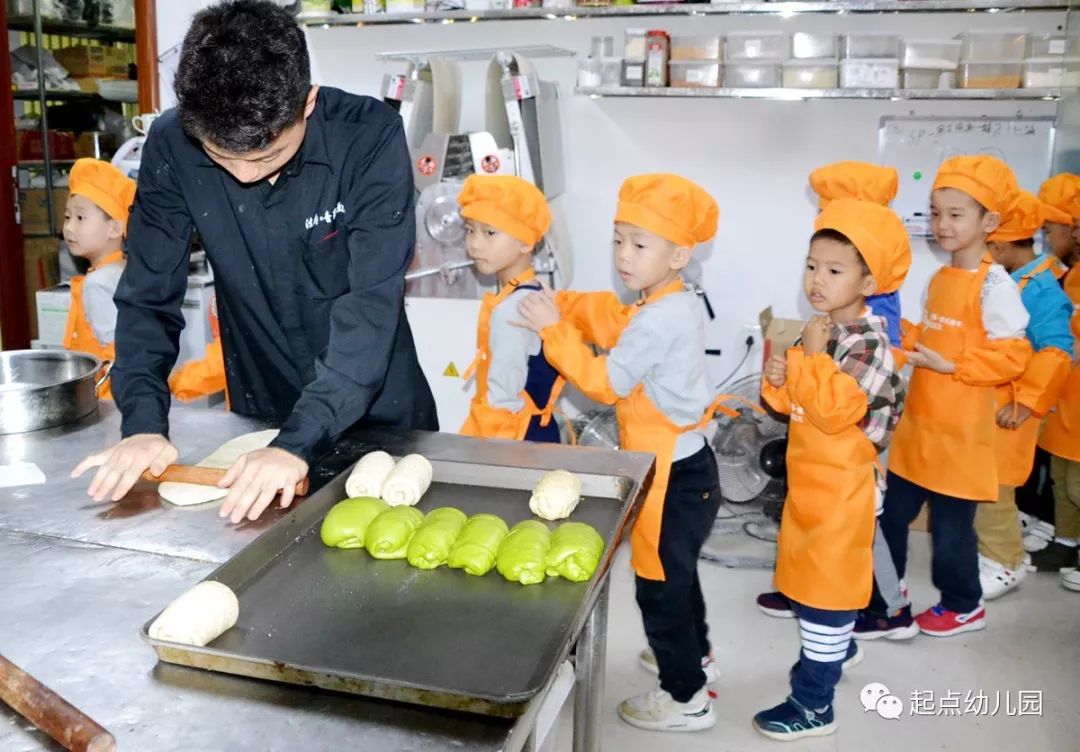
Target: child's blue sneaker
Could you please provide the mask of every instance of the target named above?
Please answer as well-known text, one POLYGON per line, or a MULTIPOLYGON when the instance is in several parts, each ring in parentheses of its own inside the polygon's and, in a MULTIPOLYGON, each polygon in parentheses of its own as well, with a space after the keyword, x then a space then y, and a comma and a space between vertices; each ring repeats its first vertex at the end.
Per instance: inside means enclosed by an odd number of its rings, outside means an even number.
POLYGON ((790 695, 784 702, 777 706, 754 715, 753 726, 758 732, 771 739, 782 741, 789 741, 812 736, 823 736, 835 733, 836 727, 832 705, 817 712, 804 706, 790 695))

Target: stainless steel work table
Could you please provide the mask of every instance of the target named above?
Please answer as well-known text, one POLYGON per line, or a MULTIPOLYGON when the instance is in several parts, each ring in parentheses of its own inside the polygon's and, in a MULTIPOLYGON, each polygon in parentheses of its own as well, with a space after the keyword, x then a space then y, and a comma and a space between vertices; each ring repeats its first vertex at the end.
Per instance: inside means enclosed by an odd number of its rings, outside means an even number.
MULTIPOLYGON (((0 489, 0 651, 113 732, 121 750, 279 750, 356 748, 386 750, 514 750, 530 748, 540 697, 517 722, 450 712, 239 678, 160 663, 138 635, 140 625, 168 602, 224 562, 288 512, 272 508, 258 522, 229 526, 217 516, 217 504, 184 509, 160 503, 154 485, 140 486, 117 504, 94 504, 84 493, 89 479, 69 479, 70 470, 83 457, 118 440, 120 416, 110 402, 97 415, 63 428, 0 437, 0 463, 35 462, 47 476, 46 484, 0 489)), ((490 464, 529 467, 541 453, 558 452, 557 466, 590 473, 599 466, 643 484, 653 463, 650 455, 503 442, 477 443, 453 435, 387 431, 366 433, 345 440, 310 473, 314 491, 376 445, 392 451, 395 444, 422 452, 471 454, 490 464)), ((608 589, 606 580, 576 644, 575 750, 599 750, 608 589)), ((171 435, 186 462, 198 461, 226 439, 263 426, 221 410, 177 407, 172 410, 171 435)), ((0 750, 59 749, 2 705, 0 750)))

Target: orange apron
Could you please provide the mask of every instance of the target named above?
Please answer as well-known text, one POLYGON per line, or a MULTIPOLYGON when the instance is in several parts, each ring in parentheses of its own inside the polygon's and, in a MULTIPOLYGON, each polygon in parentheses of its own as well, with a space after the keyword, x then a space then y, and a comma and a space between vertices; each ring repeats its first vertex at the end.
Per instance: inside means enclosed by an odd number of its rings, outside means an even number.
MULTIPOLYGON (((995 433, 995 386, 976 386, 962 382, 953 374, 944 374, 925 368, 915 368, 911 377, 904 415, 897 427, 890 450, 890 471, 928 490, 956 498, 980 501, 996 500, 998 496, 998 478, 994 445, 995 433)), ((985 255, 977 272, 949 267, 942 267, 930 282, 918 341, 954 363, 966 349, 985 347, 988 340, 982 322, 980 295, 992 260, 985 255)))
POLYGON ((540 426, 547 426, 551 421, 557 399, 566 381, 561 377, 556 379, 546 405, 542 407, 537 406, 526 390, 522 389, 519 395, 524 401, 523 408, 515 412, 502 408, 493 407, 488 402, 488 376, 490 364, 490 322, 493 311, 521 285, 535 279, 535 270, 529 269, 510 281, 497 294, 486 293, 483 300, 478 323, 476 357, 463 376, 466 380, 476 375, 476 392, 471 402, 469 414, 459 433, 468 436, 520 440, 524 439, 534 416, 540 416, 540 426))
POLYGON ((227 387, 219 320, 217 310, 216 294, 210 299, 209 322, 213 340, 206 345, 203 359, 188 361, 169 377, 169 389, 180 401, 189 401, 224 391, 227 410, 230 406, 227 387))
MULTIPOLYGON (((1071 363, 1069 355, 1056 348, 1048 348, 1034 354, 1024 373, 1017 381, 1000 386, 996 389, 996 410, 1019 402, 1032 410, 1032 416, 1015 431, 996 426, 995 449, 1000 485, 1010 487, 1020 487, 1027 481, 1033 467, 1041 420, 1055 403, 1069 374, 1071 363)), ((1031 279, 1046 270, 1053 270, 1055 263, 1060 264, 1056 258, 1049 258, 1018 281, 1021 293, 1031 279)))
POLYGON ((777 552, 775 584, 782 593, 800 604, 827 610, 858 610, 870 603, 873 577, 872 549, 875 525, 877 449, 857 424, 865 414, 868 400, 854 378, 840 371, 834 359, 824 353, 807 357, 800 346, 788 350, 788 382, 780 390, 763 381, 762 395, 777 411, 791 415, 788 435, 787 464, 788 495, 783 510, 777 552), (807 407, 814 419, 807 418, 807 407))
MULTIPOLYGON (((1046 421, 1044 430, 1039 440, 1039 446, 1055 456, 1080 463, 1080 367, 1074 367, 1067 380, 1055 409, 1050 414, 1046 421)), ((1063 288, 1074 305, 1071 328, 1075 338, 1080 332, 1080 272, 1077 265, 1073 267, 1065 278, 1063 288)), ((1076 345, 1080 345, 1079 337, 1076 345)))
POLYGON ((656 407, 639 383, 626 398, 619 397, 610 387, 605 356, 595 357, 585 344, 586 339, 606 349, 614 346, 630 321, 645 305, 685 289, 681 278, 630 306, 624 306, 611 294, 556 295, 563 319, 559 325, 545 329, 542 334, 550 361, 564 373, 570 373, 572 382, 587 395, 606 404, 614 404, 620 432, 620 450, 653 453, 656 457, 655 471, 643 505, 631 532, 632 556, 631 563, 637 575, 648 580, 665 581, 665 575, 659 553, 659 544, 665 500, 677 437, 683 433, 703 428, 718 409, 734 416, 734 412, 720 403, 733 398, 729 395, 718 395, 697 424, 682 426, 675 424, 656 407))
MULTIPOLYGON (((66 323, 63 344, 66 349, 86 353, 98 358, 105 365, 111 364, 115 359, 115 343, 104 344, 99 342, 87 317, 83 299, 83 292, 86 276, 80 275, 70 279, 71 303, 66 323)), ((102 258, 98 265, 90 268, 89 273, 104 266, 122 262, 124 257, 123 251, 116 251, 102 258)), ((107 379, 98 390, 98 397, 104 399, 112 399, 111 384, 107 379)))

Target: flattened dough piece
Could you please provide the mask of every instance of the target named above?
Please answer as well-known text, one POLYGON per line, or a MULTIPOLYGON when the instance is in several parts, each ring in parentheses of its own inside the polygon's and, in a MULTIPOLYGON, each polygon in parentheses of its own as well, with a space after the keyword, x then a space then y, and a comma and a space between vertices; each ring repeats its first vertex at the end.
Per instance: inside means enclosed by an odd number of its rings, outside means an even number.
POLYGON ((190 645, 205 646, 236 624, 239 612, 238 599, 231 589, 222 583, 211 581, 204 581, 190 589, 172 602, 150 626, 148 633, 151 638, 190 645))
MULTIPOLYGON (((224 443, 195 466, 219 469, 228 469, 244 454, 268 446, 279 433, 277 428, 249 433, 234 438, 224 443)), ((228 489, 222 489, 212 486, 184 483, 167 482, 159 484, 159 494, 163 499, 177 506, 187 506, 206 503, 223 499, 228 493, 228 489)))
POLYGON ((580 499, 581 489, 581 481, 576 475, 564 470, 555 470, 544 474, 535 487, 529 502, 530 510, 539 517, 548 520, 557 520, 566 518, 574 511, 580 499))
POLYGON ((346 481, 345 487, 346 493, 350 498, 363 497, 381 498, 384 485, 387 478, 395 468, 395 462, 389 454, 383 451, 374 451, 363 456, 358 462, 346 481))
POLYGON ((411 454, 404 457, 397 463, 384 484, 382 492, 382 499, 392 506, 415 506, 430 486, 433 476, 433 469, 431 464, 424 456, 417 454, 411 454))

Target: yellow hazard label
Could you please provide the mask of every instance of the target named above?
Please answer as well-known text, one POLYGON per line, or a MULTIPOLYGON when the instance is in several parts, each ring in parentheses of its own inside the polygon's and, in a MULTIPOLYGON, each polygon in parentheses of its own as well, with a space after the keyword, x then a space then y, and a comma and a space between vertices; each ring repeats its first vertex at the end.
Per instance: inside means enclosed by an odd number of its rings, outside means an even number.
POLYGON ((459 372, 455 364, 451 361, 443 372, 443 376, 454 378, 459 378, 460 376, 459 372))

